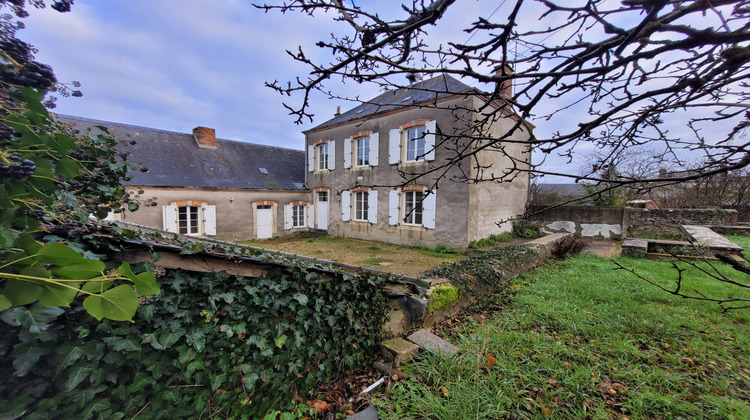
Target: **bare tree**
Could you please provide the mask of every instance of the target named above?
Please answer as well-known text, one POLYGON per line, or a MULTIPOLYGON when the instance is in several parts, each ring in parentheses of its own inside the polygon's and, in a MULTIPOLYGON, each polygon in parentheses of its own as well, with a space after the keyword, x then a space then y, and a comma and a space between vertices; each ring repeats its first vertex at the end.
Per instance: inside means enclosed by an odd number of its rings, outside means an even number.
MULTIPOLYGON (((455 0, 412 1, 397 12, 391 4, 375 11, 343 0, 294 0, 255 6, 269 11, 300 12, 313 16, 324 13, 333 14, 341 26, 333 27, 330 39, 318 41, 317 46, 330 52, 330 62, 316 63, 301 49, 289 53, 294 59, 310 66, 309 76, 285 83, 277 81, 268 84, 284 95, 302 93, 300 103, 285 105, 299 122, 312 118, 309 108, 312 91, 353 101, 359 98, 340 96, 326 84, 331 79, 376 84, 385 89, 408 87, 407 75, 447 73, 485 88, 474 93, 485 105, 485 120, 475 121, 471 135, 481 146, 470 151, 464 150, 446 165, 454 165, 485 148, 492 148, 521 128, 520 121, 501 136, 484 139, 482 127, 496 115, 512 110, 527 120, 556 129, 548 135, 535 135, 529 144, 544 157, 556 154, 573 159, 579 145, 593 145, 616 154, 627 148, 647 144, 667 151, 660 159, 679 165, 700 155, 705 165, 681 179, 693 179, 746 166, 750 162, 745 135, 750 115, 748 99, 750 2, 746 0, 646 0, 557 2, 545 0, 501 2, 493 15, 479 16, 463 30, 461 38, 440 42, 441 34, 449 31, 455 22, 450 12, 461 7, 455 0), (510 80, 516 88, 511 98, 503 98, 510 80), (501 100, 504 107, 490 108, 491 102, 501 100)), ((538 165, 531 172, 602 181, 595 171, 582 177, 578 174, 545 171, 538 165)), ((619 185, 645 181, 622 178, 619 185)))
MULTIPOLYGON (((299 12, 314 16, 322 14, 336 18, 329 35, 315 44, 330 57, 320 63, 301 48, 288 54, 311 69, 308 76, 289 82, 274 81, 267 84, 281 94, 301 99, 285 105, 298 123, 313 119, 309 102, 316 91, 333 98, 356 101, 360 98, 337 93, 340 82, 373 84, 385 90, 410 86, 407 76, 447 74, 480 88, 472 92, 450 92, 440 88, 432 90, 436 95, 450 93, 472 96, 483 105, 481 114, 461 136, 473 142, 473 148, 448 137, 435 146, 455 150, 455 157, 442 163, 444 167, 459 167, 468 161, 477 166, 476 154, 487 149, 500 150, 529 121, 538 126, 528 143, 543 161, 558 154, 574 164, 591 149, 607 150, 584 174, 544 169, 546 165, 527 166, 517 157, 505 156, 518 163, 511 170, 483 178, 484 171, 467 171, 467 181, 511 181, 519 172, 530 171, 536 176, 553 175, 597 183, 606 183, 606 188, 664 182, 652 170, 641 176, 602 177, 602 169, 629 148, 646 146, 665 152, 653 158, 652 165, 687 168, 687 162, 701 161, 701 165, 669 179, 674 183, 697 180, 746 167, 750 162, 746 132, 750 122, 750 0, 640 0, 604 1, 502 0, 493 12, 480 12, 462 25, 458 16, 470 14, 464 3, 453 0, 414 0, 398 8, 382 2, 382 9, 345 0, 279 0, 255 6, 269 12, 299 12), (521 117, 505 133, 485 134, 493 119, 511 112, 521 117)), ((440 107, 439 101, 417 105, 440 107)))

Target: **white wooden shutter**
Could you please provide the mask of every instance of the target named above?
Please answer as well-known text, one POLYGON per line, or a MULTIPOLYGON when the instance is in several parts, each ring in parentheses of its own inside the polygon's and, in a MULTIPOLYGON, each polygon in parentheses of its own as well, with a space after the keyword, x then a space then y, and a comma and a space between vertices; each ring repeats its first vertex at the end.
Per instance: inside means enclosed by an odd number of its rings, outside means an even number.
POLYGON ((370 166, 378 166, 379 141, 379 134, 375 133, 370 136, 369 162, 370 166))
POLYGON ((328 154, 329 152, 328 161, 328 168, 326 169, 333 170, 335 169, 336 152, 335 154, 335 141, 330 141, 328 144, 328 154))
POLYGON ((307 218, 307 226, 310 228, 314 228, 315 216, 314 208, 313 205, 307 205, 306 207, 305 205, 305 210, 307 218))
POLYGON ((163 230, 173 233, 177 233, 177 206, 167 205, 169 206, 163 206, 163 230))
POLYGON ((431 229, 435 229, 436 221, 436 192, 437 191, 433 190, 429 191, 429 195, 424 196, 422 204, 423 208, 423 227, 431 229))
POLYGON ((292 218, 293 216, 293 212, 292 205, 291 204, 288 204, 284 206, 284 227, 288 230, 293 228, 293 222, 292 218))
POLYGON ((377 218, 378 196, 378 191, 369 191, 368 196, 368 222, 373 224, 377 224, 377 218))
POLYGON ((315 147, 311 145, 309 146, 308 147, 308 171, 312 173, 315 169, 315 147))
POLYGON ((203 213, 204 231, 204 235, 216 235, 217 230, 216 227, 216 205, 207 205, 202 208, 203 213))
POLYGON ((401 144, 401 131, 398 129, 391 129, 389 132, 389 164, 398 164, 400 160, 401 144))
POLYGON ((345 167, 347 169, 351 167, 352 153, 352 138, 348 138, 344 140, 344 169, 345 167))
POLYGON ((431 161, 435 159, 435 150, 437 128, 436 127, 436 122, 437 121, 433 120, 426 123, 425 128, 426 128, 424 136, 425 136, 425 161, 431 161))
POLYGON ((399 210, 400 194, 399 190, 389 190, 389 225, 399 225, 399 210))
POLYGON ((349 221, 351 217, 351 206, 350 197, 351 199, 350 191, 346 190, 341 192, 341 205, 342 221, 349 221))

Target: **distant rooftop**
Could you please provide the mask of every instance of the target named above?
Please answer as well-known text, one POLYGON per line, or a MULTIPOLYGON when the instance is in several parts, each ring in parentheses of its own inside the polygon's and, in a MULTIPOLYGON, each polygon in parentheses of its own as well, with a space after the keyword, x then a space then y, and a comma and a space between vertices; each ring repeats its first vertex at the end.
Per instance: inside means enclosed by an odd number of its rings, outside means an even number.
POLYGON ((304 175, 305 162, 304 151, 216 138, 216 148, 200 148, 193 135, 106 121, 61 115, 57 115, 55 119, 70 125, 84 135, 89 128, 95 133, 101 132, 95 126, 105 126, 111 135, 121 140, 117 149, 128 153, 127 162, 137 165, 143 164, 148 170, 144 173, 137 169, 129 174, 132 178, 127 184, 141 186, 196 188, 261 190, 304 190, 304 175))

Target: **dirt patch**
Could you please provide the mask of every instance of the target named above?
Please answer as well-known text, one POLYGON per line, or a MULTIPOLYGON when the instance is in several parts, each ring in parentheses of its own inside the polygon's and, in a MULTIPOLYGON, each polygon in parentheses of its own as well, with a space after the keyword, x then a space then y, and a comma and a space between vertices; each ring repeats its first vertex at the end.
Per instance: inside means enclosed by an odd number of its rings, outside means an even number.
POLYGON ((241 242, 247 245, 348 264, 398 274, 416 277, 426 270, 440 265, 445 262, 453 262, 464 257, 458 253, 440 253, 426 249, 375 242, 336 237, 324 236, 312 238, 298 237, 273 239, 262 241, 253 241, 241 242))
POLYGON ((581 252, 592 254, 606 258, 612 258, 621 255, 621 249, 620 242, 615 241, 603 240, 589 240, 589 245, 581 252))

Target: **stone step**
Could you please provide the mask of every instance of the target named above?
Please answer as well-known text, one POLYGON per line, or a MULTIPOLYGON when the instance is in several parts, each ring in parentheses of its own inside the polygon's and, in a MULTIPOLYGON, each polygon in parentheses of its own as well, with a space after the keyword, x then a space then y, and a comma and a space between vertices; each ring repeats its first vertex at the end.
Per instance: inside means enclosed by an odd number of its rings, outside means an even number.
POLYGON ((420 329, 406 338, 408 340, 425 350, 434 354, 452 356, 459 352, 459 348, 445 340, 433 334, 425 329, 420 329))
POLYGON ((415 344, 405 340, 402 338, 394 338, 381 343, 381 348, 384 355, 387 359, 393 361, 395 366, 399 366, 403 363, 409 362, 413 357, 419 351, 419 347, 415 344))

